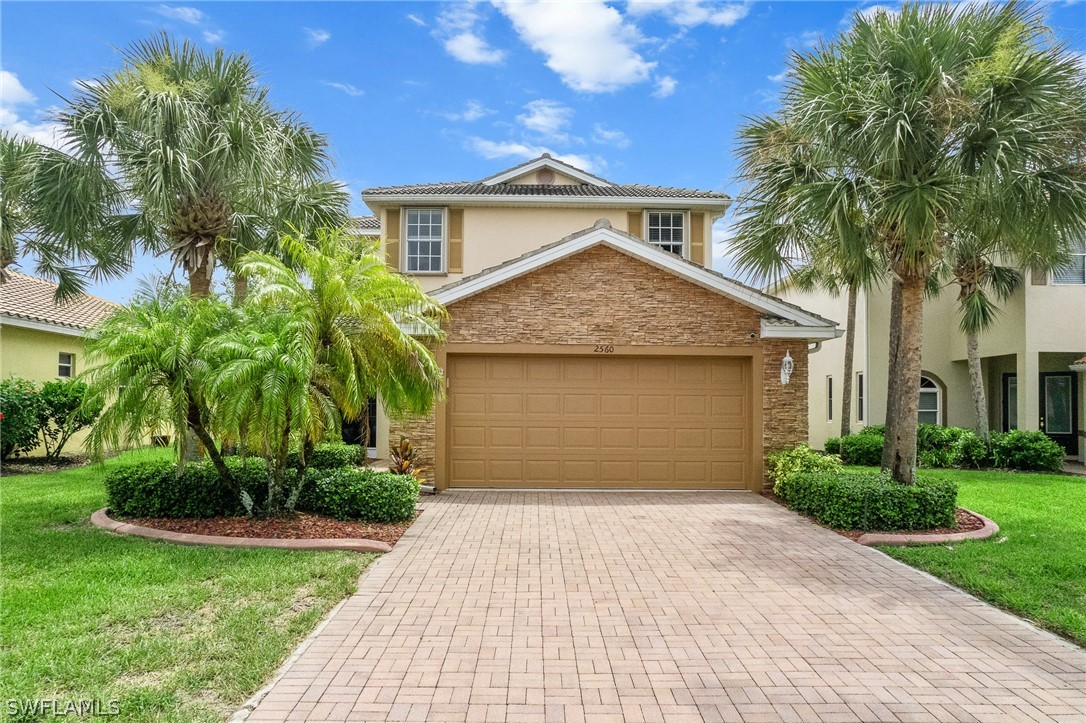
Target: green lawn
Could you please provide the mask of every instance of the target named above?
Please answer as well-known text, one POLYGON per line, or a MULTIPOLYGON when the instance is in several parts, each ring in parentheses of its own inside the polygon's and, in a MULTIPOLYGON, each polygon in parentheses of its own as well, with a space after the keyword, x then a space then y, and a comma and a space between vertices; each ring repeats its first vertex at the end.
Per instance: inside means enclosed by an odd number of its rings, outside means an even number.
MULTIPOLYGON (((303 552, 185 547, 107 533, 89 525, 89 514, 105 504, 101 467, 85 467, 56 473, 3 477, 0 488, 0 637, 0 714, 6 714, 8 699, 100 700, 104 710, 111 699, 119 701, 120 715, 110 719, 129 721, 221 721, 263 683, 332 606, 355 589, 358 577, 375 556, 343 552, 303 552)), ((122 460, 144 459, 162 452, 141 451, 125 454, 122 460)))
POLYGON ((884 552, 911 565, 927 571, 994 604, 1086 646, 1086 478, 1060 475, 954 470, 921 470, 920 475, 950 478, 959 484, 959 505, 991 518, 1000 526, 1000 532, 990 540, 906 548, 882 547, 884 552))

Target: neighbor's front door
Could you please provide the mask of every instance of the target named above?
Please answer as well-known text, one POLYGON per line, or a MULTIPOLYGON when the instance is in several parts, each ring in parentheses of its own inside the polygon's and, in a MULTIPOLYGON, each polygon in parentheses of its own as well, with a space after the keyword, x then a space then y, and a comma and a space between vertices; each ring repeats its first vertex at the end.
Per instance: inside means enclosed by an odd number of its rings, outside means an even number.
POLYGON ((1062 445, 1069 455, 1078 455, 1078 437, 1077 433, 1078 413, 1076 377, 1072 372, 1045 372, 1040 374, 1040 428, 1052 439, 1062 445))

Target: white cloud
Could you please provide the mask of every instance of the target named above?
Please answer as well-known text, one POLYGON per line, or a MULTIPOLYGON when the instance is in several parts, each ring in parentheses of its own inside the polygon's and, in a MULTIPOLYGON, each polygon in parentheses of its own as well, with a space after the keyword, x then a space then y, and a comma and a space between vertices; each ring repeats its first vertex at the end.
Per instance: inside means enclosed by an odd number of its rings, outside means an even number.
POLYGON ((439 114, 448 120, 455 121, 473 122, 496 112, 486 107, 477 100, 469 100, 463 110, 455 112, 451 111, 439 114))
POLYGON ((768 80, 774 83, 783 83, 787 79, 790 74, 788 70, 786 69, 774 75, 767 76, 768 80))
POLYGON ((345 83, 328 81, 321 81, 323 85, 343 92, 352 97, 358 97, 364 95, 365 91, 349 83, 345 83))
POLYGON ((877 15, 881 13, 885 13, 890 16, 896 16, 900 12, 895 8, 891 6, 882 4, 875 4, 865 7, 859 8, 849 13, 842 21, 842 25, 848 26, 851 25, 854 17, 861 17, 869 21, 874 20, 877 15))
POLYGON ((576 154, 565 154, 556 152, 547 147, 513 141, 494 141, 474 136, 468 138, 466 144, 469 149, 488 159, 508 158, 512 157, 526 160, 538 157, 544 153, 550 153, 552 157, 589 172, 593 172, 603 164, 602 159, 576 154))
POLYGON ((192 25, 198 25, 202 23, 205 18, 205 14, 200 10, 194 7, 176 6, 171 6, 164 4, 160 4, 154 11, 165 17, 192 25))
POLYGON ((210 44, 218 44, 225 38, 226 34, 224 30, 215 30, 205 29, 203 32, 204 41, 210 44))
POLYGON ((674 24, 684 28, 689 28, 704 24, 722 27, 730 27, 746 17, 750 10, 750 2, 736 3, 705 2, 702 0, 631 0, 626 4, 629 15, 640 16, 656 13, 661 14, 674 24))
POLYGON ((421 27, 424 27, 428 24, 422 18, 415 14, 412 13, 405 16, 407 20, 421 27))
POLYGON ((645 40, 635 25, 628 23, 618 11, 599 0, 548 2, 541 0, 492 0, 512 23, 520 38, 534 50, 546 57, 546 65, 559 76, 565 84, 577 91, 596 93, 613 91, 647 80, 656 64, 645 60, 635 48, 645 40))
POLYGON ((331 37, 331 33, 325 29, 303 27, 302 30, 306 37, 306 41, 310 48, 314 48, 328 41, 331 37))
POLYGON ((620 149, 627 148, 630 144, 630 138, 623 132, 616 129, 609 129, 600 123, 596 123, 593 128, 592 140, 598 144, 606 145, 610 145, 620 149))
POLYGON ((15 73, 0 69, 0 128, 16 136, 26 137, 48 146, 59 147, 63 144, 59 125, 46 120, 33 120, 23 117, 26 112, 40 118, 41 113, 35 106, 37 99, 19 80, 15 73))
POLYGON ((546 140, 559 143, 565 143, 569 141, 570 137, 567 131, 574 113, 572 109, 556 101, 540 99, 532 101, 524 106, 526 112, 516 116, 517 122, 526 129, 537 134, 546 140))
POLYGON ((655 98, 665 98, 671 96, 675 91, 679 81, 669 76, 663 76, 656 79, 656 87, 652 94, 655 98))
POLYGON ((433 34, 441 40, 446 51, 453 57, 462 62, 472 64, 497 64, 503 62, 506 52, 491 47, 483 35, 484 29, 482 16, 476 9, 476 2, 466 2, 449 5, 437 18, 438 27, 433 34))

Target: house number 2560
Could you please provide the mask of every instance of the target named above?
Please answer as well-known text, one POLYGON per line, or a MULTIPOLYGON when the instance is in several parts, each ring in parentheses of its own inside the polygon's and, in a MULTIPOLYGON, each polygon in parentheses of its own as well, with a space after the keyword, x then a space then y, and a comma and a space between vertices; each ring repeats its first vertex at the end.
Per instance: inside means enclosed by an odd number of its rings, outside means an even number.
POLYGON ((594 345, 594 353, 611 354, 615 352, 615 347, 612 345, 594 345))

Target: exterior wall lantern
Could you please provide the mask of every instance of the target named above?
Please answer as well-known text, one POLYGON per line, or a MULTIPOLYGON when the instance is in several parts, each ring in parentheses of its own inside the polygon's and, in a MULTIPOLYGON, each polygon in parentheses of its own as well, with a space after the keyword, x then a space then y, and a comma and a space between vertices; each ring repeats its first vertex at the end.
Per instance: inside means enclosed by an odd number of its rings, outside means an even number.
POLYGON ((786 351, 786 355, 782 360, 780 374, 782 385, 787 385, 794 370, 795 365, 789 351, 786 351))

